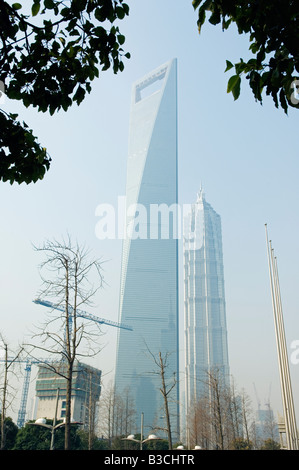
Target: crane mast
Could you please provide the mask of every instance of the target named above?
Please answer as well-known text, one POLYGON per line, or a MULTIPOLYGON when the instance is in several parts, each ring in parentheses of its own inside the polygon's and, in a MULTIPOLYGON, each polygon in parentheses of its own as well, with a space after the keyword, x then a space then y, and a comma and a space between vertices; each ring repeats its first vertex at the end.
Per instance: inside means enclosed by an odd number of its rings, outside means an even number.
MULTIPOLYGON (((22 391, 19 412, 18 410, 17 426, 20 428, 24 426, 25 422, 27 404, 31 372, 32 368, 32 364, 49 363, 53 361, 45 359, 12 359, 8 358, 8 362, 25 363, 25 368, 24 381, 22 391)), ((5 362, 5 359, 0 359, 0 362, 5 362)))

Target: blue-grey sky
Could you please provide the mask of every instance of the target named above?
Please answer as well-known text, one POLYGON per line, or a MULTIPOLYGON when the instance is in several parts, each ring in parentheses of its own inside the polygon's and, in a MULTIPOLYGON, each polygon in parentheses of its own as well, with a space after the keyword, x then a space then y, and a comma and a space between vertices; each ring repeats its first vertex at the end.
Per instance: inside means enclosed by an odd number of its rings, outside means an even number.
MULTIPOLYGON (((199 36, 192 3, 175 0, 131 0, 130 16, 119 25, 126 38, 125 48, 133 55, 125 64, 125 71, 114 76, 110 71, 102 73, 93 86, 93 91, 79 107, 51 116, 24 107, 19 103, 6 100, 3 108, 8 112, 17 112, 33 130, 53 158, 51 169, 42 181, 28 186, 0 183, 0 238, 1 242, 0 291, 1 332, 12 347, 22 340, 32 326, 42 319, 47 310, 32 303, 40 287, 38 268, 40 258, 32 248, 32 244, 41 244, 48 238, 60 238, 68 232, 75 239, 91 248, 94 255, 105 259, 105 278, 107 285, 98 297, 96 308, 89 312, 117 321, 121 252, 121 240, 99 241, 95 235, 96 207, 102 203, 117 204, 117 197, 125 194, 127 150, 131 91, 131 84, 153 69, 175 57, 178 61, 178 138, 179 160, 179 203, 193 203, 202 183, 208 201, 221 216, 222 225, 229 353, 231 372, 239 389, 244 388, 257 406, 253 386, 254 382, 262 405, 270 398, 275 413, 282 410, 267 260, 264 223, 268 223, 268 227, 278 261, 288 347, 299 338, 298 297, 299 262, 297 239, 299 228, 298 203, 298 110, 290 110, 289 115, 275 108, 271 98, 265 96, 263 106, 255 102, 247 82, 242 82, 240 99, 236 101, 225 91, 230 72, 224 73, 227 59, 235 62, 248 56, 248 37, 239 36, 234 29, 225 32, 207 23, 199 36)), ((113 379, 115 353, 116 329, 104 326, 105 336, 101 339, 107 346, 91 363, 104 370, 106 382, 113 379)), ((297 416, 299 412, 298 393, 299 365, 291 365, 291 369, 297 416)), ((183 292, 181 288, 180 330, 183 330, 183 292)))

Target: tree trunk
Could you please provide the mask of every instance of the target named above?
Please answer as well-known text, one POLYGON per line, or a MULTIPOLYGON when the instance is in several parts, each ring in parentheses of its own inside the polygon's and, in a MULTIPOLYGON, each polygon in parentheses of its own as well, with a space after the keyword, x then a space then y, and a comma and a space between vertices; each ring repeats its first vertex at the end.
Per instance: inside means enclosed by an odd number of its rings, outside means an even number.
POLYGON ((8 360, 8 349, 7 344, 4 344, 5 352, 5 363, 4 380, 3 391, 2 404, 1 425, 1 450, 3 450, 5 446, 5 419, 6 409, 5 411, 6 405, 7 384, 8 360))
POLYGON ((65 450, 70 450, 71 448, 70 438, 71 408, 71 404, 72 382, 72 374, 73 364, 71 363, 69 364, 68 365, 68 376, 66 382, 66 406, 65 427, 65 450))
POLYGON ((161 369, 162 389, 162 393, 164 398, 164 402, 166 419, 168 436, 169 450, 172 450, 172 442, 171 429, 170 418, 169 414, 168 401, 165 380, 165 373, 164 364, 162 359, 161 352, 159 352, 159 356, 161 369))

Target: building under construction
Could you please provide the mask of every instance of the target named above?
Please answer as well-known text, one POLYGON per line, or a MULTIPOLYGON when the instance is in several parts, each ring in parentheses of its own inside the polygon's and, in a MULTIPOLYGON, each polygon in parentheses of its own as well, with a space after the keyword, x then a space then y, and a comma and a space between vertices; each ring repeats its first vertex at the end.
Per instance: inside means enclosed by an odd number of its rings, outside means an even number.
MULTIPOLYGON (((36 406, 35 419, 42 418, 53 419, 56 414, 57 421, 65 418, 66 408, 66 378, 67 364, 63 362, 51 363, 51 365, 38 365, 38 374, 36 382, 36 406)), ((101 391, 101 371, 83 363, 77 362, 74 368, 72 382, 71 407, 71 417, 72 421, 81 422, 87 429, 91 422, 94 422, 96 411, 96 407, 100 397, 101 391)))

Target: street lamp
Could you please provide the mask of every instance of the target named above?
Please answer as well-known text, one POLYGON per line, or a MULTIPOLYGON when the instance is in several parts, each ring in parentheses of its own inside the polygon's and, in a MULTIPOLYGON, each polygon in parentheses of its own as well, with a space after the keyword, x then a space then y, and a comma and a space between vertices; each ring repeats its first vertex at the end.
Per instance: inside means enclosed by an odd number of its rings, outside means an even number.
POLYGON ((132 434, 133 435, 129 435, 127 438, 123 438, 123 440, 125 440, 137 442, 140 444, 140 450, 143 450, 143 443, 153 440, 159 440, 160 438, 153 434, 149 435, 148 438, 144 439, 145 440, 140 439, 140 440, 134 438, 136 437, 132 434))
POLYGON ((136 439, 134 434, 129 435, 127 438, 123 438, 123 440, 125 440, 137 442, 140 444, 140 450, 144 449, 143 448, 143 443, 153 440, 158 440, 162 439, 153 434, 151 434, 145 439, 143 439, 143 424, 144 414, 142 411, 141 416, 141 436, 140 440, 136 439))
MULTIPOLYGON (((61 427, 65 426, 65 422, 60 423, 56 425, 57 419, 57 411, 58 407, 59 393, 60 389, 58 387, 57 389, 55 410, 55 413, 53 423, 52 425, 48 424, 46 424, 46 420, 42 418, 38 419, 33 423, 28 423, 26 424, 40 426, 47 428, 51 431, 51 437, 50 450, 54 450, 54 445, 55 431, 60 427, 61 427)), ((81 424, 83 423, 76 422, 74 421, 69 424, 81 424)))
MULTIPOLYGON (((185 449, 184 446, 185 445, 181 445, 177 446, 174 450, 183 450, 185 449)), ((202 449, 201 446, 195 445, 194 449, 191 450, 200 450, 202 449)))

